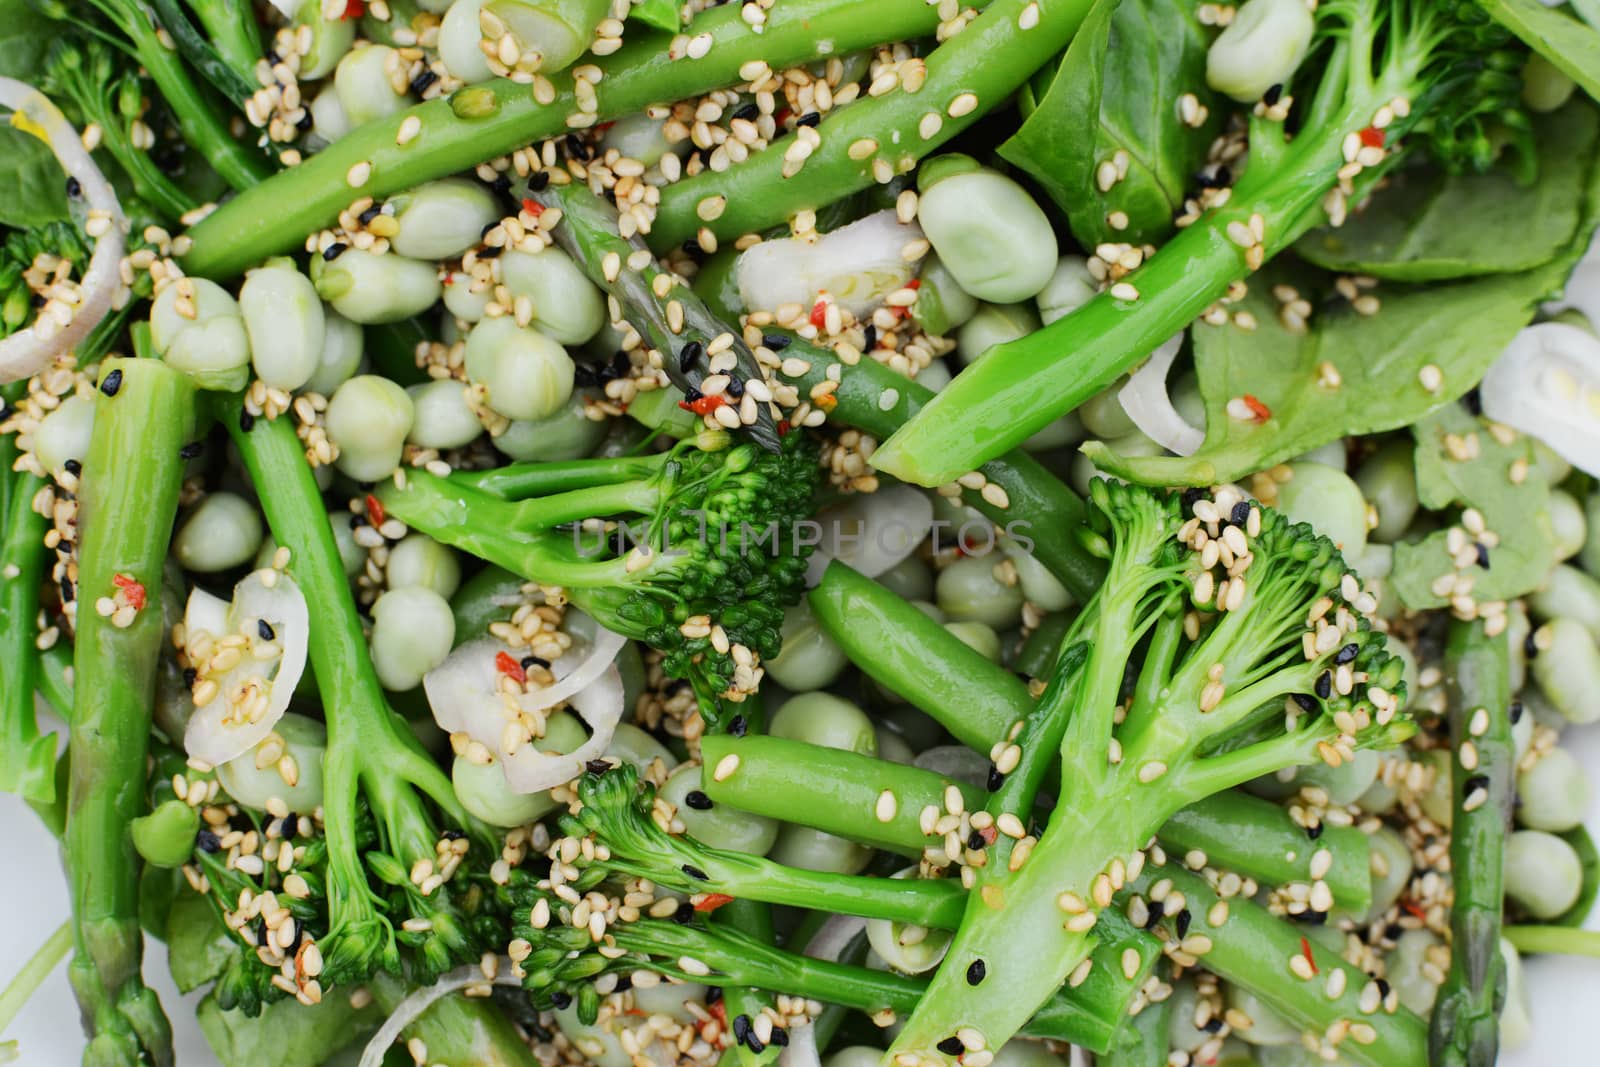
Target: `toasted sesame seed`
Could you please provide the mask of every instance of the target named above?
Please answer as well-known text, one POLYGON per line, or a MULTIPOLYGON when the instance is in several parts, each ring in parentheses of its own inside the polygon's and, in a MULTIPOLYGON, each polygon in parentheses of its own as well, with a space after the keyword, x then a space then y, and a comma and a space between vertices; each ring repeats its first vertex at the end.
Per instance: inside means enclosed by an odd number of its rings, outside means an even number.
POLYGON ((729 778, 738 770, 741 761, 739 756, 735 753, 728 753, 719 760, 714 770, 713 777, 714 782, 722 782, 729 778))
POLYGON ((713 221, 722 215, 727 205, 727 198, 719 193, 704 198, 697 203, 696 210, 698 217, 705 221, 713 221))
POLYGON ((1138 289, 1129 282, 1120 282, 1113 285, 1110 290, 1111 296, 1116 300, 1128 302, 1138 301, 1140 295, 1138 289))
POLYGON ((875 812, 876 817, 879 822, 887 823, 893 820, 897 812, 898 804, 896 796, 893 791, 885 789, 879 796, 876 803, 875 812))
POLYGON ((1136 948, 1130 948, 1124 950, 1121 959, 1122 972, 1127 979, 1132 980, 1138 973, 1142 966, 1142 957, 1136 948))
POLYGON ((951 118, 958 118, 970 114, 977 108, 979 101, 977 95, 971 92, 965 92, 956 96, 951 102, 947 110, 951 118))
POLYGON ((372 172, 372 164, 368 161, 360 161, 348 169, 346 176, 347 184, 353 188, 359 188, 365 185, 370 180, 372 172))
POLYGON ((1289 968, 1294 976, 1304 981, 1310 981, 1315 975, 1310 961, 1302 953, 1295 953, 1289 957, 1289 968))

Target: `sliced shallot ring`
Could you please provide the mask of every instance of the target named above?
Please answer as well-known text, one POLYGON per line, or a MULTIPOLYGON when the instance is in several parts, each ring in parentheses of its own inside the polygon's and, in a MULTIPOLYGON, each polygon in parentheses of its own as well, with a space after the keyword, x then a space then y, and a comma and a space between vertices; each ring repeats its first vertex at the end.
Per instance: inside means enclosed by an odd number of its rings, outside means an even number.
POLYGON ((1118 393, 1118 399, 1124 411, 1140 431, 1163 447, 1180 456, 1193 455, 1204 442, 1205 432, 1188 424, 1172 403, 1168 387, 1168 379, 1172 365, 1182 346, 1184 336, 1181 332, 1157 348, 1141 368, 1134 373, 1118 393))
POLYGON ((837 559, 869 578, 876 578, 909 557, 933 529, 934 515, 933 502, 924 490, 898 483, 884 485, 875 492, 854 494, 843 505, 823 513, 817 521, 822 524, 822 539, 808 561, 807 584, 816 585, 830 561, 837 559))
POLYGON ((601 758, 610 746, 625 709, 624 689, 620 673, 614 665, 608 665, 605 671, 587 687, 572 696, 569 705, 588 726, 592 733, 586 742, 570 752, 561 754, 541 751, 531 744, 524 744, 511 754, 497 753, 508 784, 513 792, 524 794, 546 791, 571 781, 583 773, 589 761, 601 758))

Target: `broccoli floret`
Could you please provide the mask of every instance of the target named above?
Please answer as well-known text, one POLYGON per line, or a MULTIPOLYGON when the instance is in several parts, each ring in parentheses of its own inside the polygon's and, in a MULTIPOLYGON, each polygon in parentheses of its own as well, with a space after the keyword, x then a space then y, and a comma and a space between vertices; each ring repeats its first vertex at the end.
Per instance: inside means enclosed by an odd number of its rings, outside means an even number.
MULTIPOLYGON (((1095 545, 1109 561, 1105 582, 1064 640, 1063 665, 1016 738, 1024 768, 1052 759, 1059 747, 1061 788, 1048 824, 1017 841, 1002 836, 976 871, 964 921, 926 996, 890 1051, 924 1063, 945 1062, 949 1036, 969 1026, 994 1050, 1004 1043, 1092 951, 1097 917, 1144 864, 1144 851, 1159 827, 1188 804, 1262 775, 1317 759, 1338 767, 1360 748, 1396 744, 1413 730, 1400 715, 1402 666, 1367 619, 1376 605, 1327 539, 1251 502, 1233 487, 1178 496, 1098 480, 1093 487, 1095 545)), ((989 814, 1030 820, 1008 781, 992 793, 989 814)))
POLYGON ((802 534, 820 475, 815 446, 799 433, 788 434, 778 452, 732 442, 725 434, 707 433, 650 459, 598 460, 514 466, 482 476, 439 477, 410 471, 404 488, 387 484, 377 492, 386 513, 431 536, 542 584, 562 587, 572 602, 608 627, 664 652, 663 670, 692 682, 704 714, 715 724, 721 701, 740 702, 756 689, 761 677, 760 661, 778 652, 783 611, 802 595, 808 545, 802 534))

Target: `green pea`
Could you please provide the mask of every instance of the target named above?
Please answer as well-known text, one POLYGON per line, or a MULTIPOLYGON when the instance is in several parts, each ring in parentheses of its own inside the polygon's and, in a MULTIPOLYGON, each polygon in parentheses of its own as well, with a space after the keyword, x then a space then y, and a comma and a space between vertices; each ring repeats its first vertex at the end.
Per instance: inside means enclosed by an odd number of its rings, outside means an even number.
MULTIPOLYGON (((604 1021, 597 1020, 594 1024, 585 1024, 580 1020, 578 1007, 575 1000, 566 1007, 555 1011, 554 1016, 557 1028, 581 1056, 584 1063, 599 1067, 632 1067, 635 1058, 621 1045, 618 1029, 631 1028, 634 1024, 631 1017, 617 1013, 607 1015, 604 1021)), ((650 1059, 646 1054, 641 1053, 641 1059, 650 1059)))
POLYGON ((1532 1042, 1533 1026, 1531 999, 1520 954, 1508 940, 1502 937, 1500 941, 1500 951, 1506 965, 1506 994, 1500 1017, 1500 1047, 1508 1051, 1514 1051, 1525 1047, 1532 1042))
MULTIPOLYGON (((451 780, 457 798, 468 813, 492 826, 504 828, 523 826, 547 815, 558 806, 548 791, 520 794, 511 790, 498 763, 479 764, 457 756, 452 763, 451 780)), ((580 731, 576 744, 584 742, 580 731)))
POLYGON ((529 420, 513 420, 504 432, 493 440, 495 447, 515 461, 556 461, 580 458, 593 452, 608 430, 608 420, 591 419, 586 415, 581 396, 575 393, 565 406, 545 418, 529 420))
POLYGON ((390 590, 415 586, 428 588, 447 600, 454 595, 461 582, 461 570, 455 551, 423 534, 412 532, 390 548, 385 571, 386 584, 390 590))
POLYGON ((1123 437, 1137 431, 1137 427, 1122 406, 1118 395, 1122 387, 1127 384, 1126 378, 1120 378, 1110 386, 1086 400, 1076 411, 1088 434, 1093 438, 1104 440, 1123 437))
POLYGON ((500 219, 501 213, 495 195, 485 186, 475 180, 452 178, 425 183, 390 198, 386 208, 393 208, 393 217, 399 229, 390 239, 391 248, 401 255, 423 260, 450 259, 460 255, 477 244, 484 229, 500 219))
POLYGON ((130 827, 132 840, 138 853, 147 863, 160 868, 179 868, 191 858, 200 824, 199 815, 195 808, 182 800, 172 799, 164 802, 149 813, 135 818, 130 827))
POLYGON ((344 136, 352 127, 334 85, 325 83, 325 87, 312 99, 310 109, 313 119, 312 138, 330 145, 344 136))
POLYGON ((872 856, 872 849, 849 840, 809 827, 796 824, 784 824, 771 851, 771 857, 778 862, 808 870, 842 874, 856 874, 865 868, 872 856))
POLYGON ((914 377, 917 384, 921 385, 935 392, 941 391, 953 378, 948 362, 941 358, 932 359, 929 364, 916 372, 914 377))
MULTIPOLYGON (((1386 977, 1404 1007, 1426 1018, 1432 1010, 1437 997, 1438 986, 1423 973, 1422 968, 1427 963, 1440 964, 1440 950, 1444 947, 1440 937, 1427 930, 1407 930, 1396 939, 1396 947, 1388 957, 1386 977)), ((1448 950, 1444 950, 1444 960, 1448 961, 1448 950)))
POLYGON ((1573 496, 1560 489, 1552 489, 1549 494, 1548 511, 1556 557, 1558 561, 1572 558, 1580 552, 1588 538, 1587 521, 1583 508, 1573 496))
POLYGON ((192 377, 202 389, 233 392, 244 387, 249 378, 250 346, 238 304, 228 292, 205 278, 190 278, 162 287, 152 304, 150 316, 151 340, 156 352, 170 365, 192 377), (188 301, 193 314, 179 313, 179 297, 188 301))
POLYGON ((1537 723, 1535 715, 1529 712, 1520 698, 1512 703, 1515 716, 1512 722, 1512 734, 1515 758, 1518 763, 1525 757, 1530 748, 1537 723))
POLYGON ((1395 905, 1412 875, 1414 865, 1409 847, 1401 836, 1388 826, 1371 835, 1369 861, 1372 871, 1372 903, 1363 922, 1369 923, 1377 921, 1395 905))
POLYGON ((904 765, 911 765, 916 757, 916 753, 899 733, 882 722, 876 724, 875 730, 878 758, 904 765))
POLYGON ((1574 80, 1537 52, 1530 52, 1522 73, 1522 100, 1529 110, 1539 113, 1546 113, 1558 110, 1570 99, 1576 88, 1574 80))
POLYGON ((73 393, 46 415, 32 433, 32 451, 47 472, 58 478, 64 477, 67 462, 76 461, 81 464, 88 454, 91 440, 95 413, 95 402, 92 396, 73 393))
POLYGON ((1549 485, 1555 486, 1565 481, 1572 471, 1572 464, 1538 438, 1528 438, 1536 466, 1549 485))
POLYGON ((494 301, 494 287, 490 284, 475 285, 473 276, 463 271, 452 271, 444 281, 442 299, 446 309, 456 319, 469 324, 478 322, 486 317, 488 306, 494 301))
POLYGON ((1347 474, 1349 458, 1343 440, 1339 439, 1324 444, 1299 455, 1291 462, 1310 462, 1332 467, 1347 474))
POLYGON ((540 70, 547 74, 563 70, 577 60, 590 45, 594 25, 608 10, 606 3, 589 0, 552 4, 544 0, 486 0, 482 9, 501 21, 513 39, 520 55, 540 57, 540 70))
MULTIPOLYGON (((931 929, 878 919, 869 919, 866 924, 866 934, 871 948, 892 969, 903 974, 922 974, 936 967, 944 957, 953 937, 953 931, 931 929)), ((894 878, 914 876, 916 871, 915 867, 895 873, 894 878)))
POLYGON ((361 324, 381 324, 394 322, 419 314, 433 306, 443 293, 435 264, 388 252, 380 254, 350 247, 330 261, 321 256, 311 258, 311 277, 320 297, 346 318, 361 324))
POLYGON ((620 759, 637 770, 642 775, 648 773, 654 762, 659 759, 667 772, 676 767, 679 761, 670 751, 648 732, 630 723, 624 722, 617 725, 611 742, 605 753, 620 759))
POLYGON ((373 625, 370 641, 373 665, 382 684, 391 691, 402 692, 417 688, 426 673, 441 664, 448 656, 454 641, 454 618, 447 601, 434 590, 424 586, 408 586, 384 592, 372 606, 373 625))
POLYGON ((1303 1045, 1284 1045, 1280 1046, 1264 1046, 1255 1051, 1256 1060, 1260 1067, 1355 1067, 1354 1061, 1342 1056, 1336 1056, 1331 1059, 1326 1058, 1319 1052, 1308 1051, 1303 1045))
POLYGON ((1026 600, 1046 612, 1065 610, 1076 602, 1071 594, 1060 581, 1022 544, 1013 538, 1005 538, 999 542, 1000 548, 1017 569, 1020 587, 1026 600))
POLYGON ((1081 441, 1087 436, 1081 420, 1074 411, 1068 413, 1047 424, 1023 442, 1021 447, 1027 452, 1043 452, 1067 446, 1081 441))
POLYGON ((1398 791, 1386 782, 1380 769, 1380 774, 1358 800, 1357 804, 1363 812, 1380 815, 1393 811, 1398 801, 1398 791))
POLYGON ((324 420, 327 434, 340 451, 335 464, 341 472, 359 482, 375 482, 389 476, 399 464, 414 417, 414 404, 403 388, 380 375, 360 375, 350 379, 338 388, 329 403, 324 420))
POLYGON ((1314 31, 1314 18, 1303 0, 1249 0, 1237 9, 1233 19, 1207 51, 1206 80, 1211 87, 1243 103, 1251 103, 1261 98, 1272 86, 1287 83, 1306 55, 1314 31))
POLYGON ((1569 831, 1582 823, 1590 798, 1590 784, 1582 766, 1567 749, 1555 748, 1544 755, 1530 768, 1518 772, 1517 791, 1520 803, 1516 810, 1518 823, 1526 828, 1554 832, 1569 831))
POLYGON ((244 806, 263 811, 271 799, 278 798, 293 812, 307 814, 314 812, 323 803, 323 759, 327 745, 326 728, 323 723, 289 711, 283 715, 273 727, 273 733, 282 741, 285 753, 293 757, 298 769, 296 784, 289 786, 277 769, 277 763, 270 763, 264 768, 256 768, 256 751, 252 750, 219 766, 216 773, 222 787, 230 797, 244 806))
POLYGON ((1544 620, 1567 618, 1581 623, 1596 640, 1600 640, 1600 581, 1570 564, 1561 564, 1554 567, 1541 588, 1527 598, 1534 617, 1544 620))
POLYGON ((386 45, 369 43, 356 48, 346 54, 338 61, 334 76, 334 86, 340 104, 352 128, 395 114, 404 109, 410 101, 405 93, 396 91, 390 79, 389 70, 396 66, 404 67, 405 63, 394 50, 386 45))
POLYGON ((1525 716, 1532 719, 1536 727, 1546 727, 1559 733, 1571 723, 1555 706, 1536 684, 1524 688, 1519 694, 1519 700, 1523 707, 1525 716))
POLYGON ((533 305, 533 324, 536 329, 564 345, 581 345, 594 337, 609 319, 604 294, 587 277, 567 253, 553 246, 536 253, 512 250, 499 257, 500 278, 514 296, 527 298, 533 305))
POLYGON ((353 44, 358 20, 345 18, 327 19, 322 14, 323 0, 303 0, 294 16, 295 27, 304 26, 311 28, 311 47, 302 54, 297 77, 306 82, 322 78, 331 73, 353 44))
POLYGON ((1335 768, 1319 762, 1299 768, 1295 781, 1297 785, 1314 785, 1325 789, 1333 803, 1341 805, 1354 803, 1373 783, 1380 768, 1380 754, 1370 749, 1361 749, 1356 752, 1354 758, 1345 761, 1335 768))
POLYGON ((768 729, 773 736, 869 755, 876 755, 875 731, 871 719, 855 704, 827 693, 811 692, 790 697, 772 716, 768 729))
MULTIPOLYGON (((656 166, 666 154, 679 154, 679 147, 668 142, 664 131, 667 119, 653 116, 644 110, 622 116, 609 124, 602 137, 602 146, 607 150, 614 148, 624 157, 637 161, 647 168, 656 166)), ((685 143, 684 148, 693 147, 685 143)))
POLYGON ((1042 324, 1048 325, 1062 318, 1086 304, 1098 294, 1098 286, 1088 267, 1086 257, 1067 253, 1059 258, 1049 280, 1035 298, 1042 324))
MULTIPOLYGON (((690 1007, 703 1007, 709 991, 707 986, 662 978, 655 984, 640 983, 636 975, 632 993, 635 1007, 647 1015, 663 1014, 692 1026, 698 1024, 701 1017, 692 1012, 690 1007)), ((658 887, 657 892, 660 896, 662 892, 658 887)))
POLYGON ((475 440, 483 431, 483 426, 467 400, 468 387, 463 382, 453 379, 438 379, 407 388, 407 392, 413 402, 415 414, 409 440, 420 447, 444 450, 461 448, 475 440))
POLYGON ((1253 994, 1231 983, 1226 989, 1226 1002, 1229 1009, 1241 1013, 1251 1021, 1250 1026, 1242 1028, 1235 1026, 1234 1033, 1246 1042, 1257 1046, 1282 1045, 1300 1042, 1302 1031, 1300 1027, 1274 1010, 1253 994))
POLYGON ((981 622, 973 621, 953 621, 944 623, 944 628, 968 646, 994 663, 1000 662, 1001 646, 999 634, 991 627, 981 622))
POLYGON ((939 573, 936 584, 938 607, 953 620, 983 622, 997 629, 1014 626, 1020 618, 1023 596, 1020 585, 1006 585, 994 575, 997 559, 992 554, 960 558, 939 573))
POLYGON ((960 285, 936 254, 930 254, 923 260, 919 274, 920 282, 917 299, 912 308, 913 318, 924 331, 930 334, 944 336, 970 319, 978 308, 978 301, 960 285))
POLYGON ((1452 791, 1452 760, 1448 750, 1436 749, 1419 754, 1415 761, 1426 765, 1431 771, 1430 785, 1418 799, 1424 814, 1441 828, 1448 830, 1453 825, 1454 803, 1452 791))
POLYGON ((922 558, 913 554, 878 576, 876 580, 904 599, 911 600, 929 600, 934 594, 935 580, 933 571, 922 558))
POLYGON ((1042 1043, 1021 1038, 1014 1038, 1006 1043, 996 1052, 991 1067, 1067 1067, 1068 1061, 1063 1057, 1054 1053, 1042 1043))
POLYGON ((1032 304, 1019 303, 1002 305, 985 303, 980 306, 957 331, 957 354, 963 365, 970 365, 993 346, 1021 338, 1040 328, 1041 324, 1032 304))
POLYGON ((1509 835, 1506 844, 1505 867, 1505 891, 1507 896, 1534 918, 1542 920, 1556 919, 1572 908, 1581 892, 1583 879, 1581 862, 1574 848, 1560 837, 1539 830, 1520 830, 1509 835))
POLYGON ((318 365, 310 377, 303 385, 305 391, 330 396, 346 381, 358 373, 364 356, 364 333, 361 326, 324 307, 324 331, 318 365))
POLYGON ((823 1061, 823 1067, 878 1067, 883 1058, 883 1049, 865 1045, 854 1045, 837 1050, 826 1057, 823 1061))
POLYGON ((1374 540, 1387 543, 1397 541, 1405 532, 1417 512, 1418 498, 1412 444, 1398 440, 1385 445, 1363 461, 1356 475, 1356 482, 1364 496, 1377 512, 1377 524, 1368 534, 1374 540))
POLYGON ((719 803, 705 810, 688 805, 685 798, 692 792, 703 792, 703 767, 698 763, 687 763, 675 768, 658 792, 661 797, 676 807, 678 816, 683 821, 690 836, 707 845, 763 856, 771 851, 778 837, 780 823, 776 820, 753 814, 719 803))
POLYGON ((263 539, 263 525, 256 507, 242 497, 230 492, 217 492, 208 495, 191 511, 175 535, 172 549, 185 570, 201 573, 213 573, 232 569, 253 559, 263 539))
POLYGON ((509 316, 485 319, 473 327, 466 344, 466 369, 469 380, 486 388, 490 406, 510 419, 544 419, 559 412, 572 394, 575 367, 565 349, 552 338, 534 329, 519 327, 509 316))
POLYGON ((248 272, 240 289, 238 303, 250 346, 256 376, 270 387, 293 391, 302 387, 319 367, 326 330, 323 305, 311 281, 288 258, 278 257, 248 272))
POLYGON ((781 631, 782 641, 779 655, 763 662, 767 675, 779 684, 795 693, 825 688, 837 680, 849 661, 837 643, 818 623, 808 603, 803 600, 786 609, 781 631))
POLYGON ((1191 369, 1177 376, 1168 391, 1174 407, 1187 424, 1197 427, 1205 427, 1207 420, 1207 413, 1204 399, 1199 386, 1198 377, 1191 369))
POLYGON ((1526 643, 1532 629, 1530 621, 1521 599, 1512 600, 1508 608, 1506 633, 1508 653, 1510 692, 1520 693, 1526 684, 1529 659, 1526 650, 1526 643))
POLYGON ((1600 719, 1600 649, 1585 626, 1573 618, 1556 618, 1542 625, 1533 637, 1540 651, 1530 666, 1542 693, 1570 722, 1587 724, 1600 719))
POLYGON ((1043 289, 1056 269, 1058 250, 1054 230, 1045 214, 1022 186, 997 171, 951 164, 949 155, 925 162, 919 176, 920 191, 917 216, 926 236, 960 286, 976 298, 1000 304, 1028 300, 1043 289))
POLYGON ((1294 521, 1310 523, 1318 533, 1330 538, 1347 559, 1360 558, 1367 542, 1367 517, 1366 502, 1358 486, 1342 471, 1317 463, 1296 463, 1288 466, 1292 478, 1278 487, 1277 508, 1294 521))
POLYGON ((1196 1010, 1199 1002, 1198 994, 1192 982, 1186 979, 1173 983, 1173 991, 1168 1000, 1169 1005, 1168 1044, 1175 1051, 1193 1053, 1210 1040, 1212 1035, 1195 1025, 1196 1010))

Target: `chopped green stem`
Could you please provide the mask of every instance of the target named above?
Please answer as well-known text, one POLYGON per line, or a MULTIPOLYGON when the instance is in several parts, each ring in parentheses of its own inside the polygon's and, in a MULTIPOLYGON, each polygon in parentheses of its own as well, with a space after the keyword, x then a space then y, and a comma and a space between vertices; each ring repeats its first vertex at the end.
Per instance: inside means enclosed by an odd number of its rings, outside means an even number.
MULTIPOLYGON (((215 88, 236 105, 242 105, 259 86, 254 77, 253 70, 255 59, 261 58, 257 47, 254 59, 245 60, 243 68, 224 55, 218 46, 240 47, 239 43, 218 39, 212 24, 225 21, 218 4, 213 3, 204 5, 211 15, 204 33, 190 20, 177 0, 151 0, 162 26, 173 38, 180 53, 215 88)), ((225 37, 238 36, 230 33, 225 37)))
POLYGON ((1504 846, 1511 827, 1517 763, 1509 713, 1510 694, 1508 640, 1504 633, 1489 637, 1482 622, 1452 622, 1446 652, 1452 767, 1454 819, 1451 832, 1450 859, 1455 893, 1451 916, 1452 943, 1451 966, 1434 1008, 1429 1044, 1430 1063, 1438 1067, 1493 1067, 1498 1051, 1498 1019, 1506 994, 1506 966, 1500 950, 1504 875, 1504 846))
MULTIPOLYGON (((549 76, 557 92, 553 103, 540 105, 526 85, 502 79, 461 89, 448 98, 432 100, 353 130, 332 146, 227 203, 190 231, 194 246, 182 260, 187 273, 214 278, 232 277, 267 256, 299 248, 306 235, 333 222, 353 198, 364 195, 380 199, 430 180, 456 173, 535 141, 567 132, 567 116, 578 113, 570 71, 549 76), (414 117, 421 121, 421 134, 403 146, 395 142, 401 124, 414 117), (371 164, 370 178, 357 190, 347 185, 346 173, 362 162, 371 164)), ((670 35, 629 31, 627 42, 614 55, 593 60, 604 76, 596 86, 598 122, 741 82, 740 67, 758 60, 778 71, 814 59, 817 40, 831 41, 838 55, 884 43, 926 36, 937 26, 938 12, 921 0, 878 0, 868 6, 846 0, 787 0, 770 11, 763 34, 753 34, 735 5, 716 7, 697 16, 684 30, 692 37, 708 33, 713 43, 701 59, 669 56, 670 35)))
MULTIPOLYGON (((1350 1024, 1350 1035, 1337 1046, 1337 1055, 1367 1067, 1428 1064, 1426 1022, 1403 1007, 1367 1013, 1360 1008, 1363 990, 1373 979, 1332 950, 1302 935, 1299 928, 1243 896, 1221 899, 1206 879, 1171 862, 1165 867, 1148 866, 1130 888, 1148 897, 1154 884, 1165 880, 1184 896, 1188 937, 1204 936, 1211 944, 1201 957, 1201 965, 1226 981, 1245 990, 1319 1040, 1338 1023, 1350 1024), (1311 980, 1301 977, 1292 961, 1309 957, 1315 973, 1311 980), (1330 979, 1334 970, 1343 972, 1343 980, 1330 979)), ((1175 927, 1177 915, 1162 920, 1165 928, 1175 927)), ((1168 933, 1177 941, 1175 928, 1168 933)))
POLYGON ((5 524, 0 546, 0 703, 0 790, 19 794, 32 803, 48 804, 55 799, 56 736, 40 734, 33 696, 39 680, 39 652, 36 646, 41 582, 45 580, 46 549, 42 540, 49 520, 33 508, 33 497, 46 483, 35 475, 10 470, 8 465, 0 474, 9 488, 9 510, 0 512, 5 524))
POLYGON ((583 459, 564 462, 520 463, 480 471, 456 473, 451 480, 503 499, 516 500, 646 479, 658 474, 666 458, 666 453, 654 455, 583 459))
POLYGON ((1195 319, 1249 271, 1245 249, 1229 237, 1229 227, 1249 229, 1254 215, 1262 219, 1265 254, 1270 257, 1292 242, 1316 211, 1343 160, 1340 146, 1346 134, 1367 125, 1380 100, 1363 95, 1319 133, 1293 141, 1279 167, 1251 166, 1226 204, 1180 232, 1139 269, 1074 312, 1025 337, 997 345, 959 375, 872 455, 872 465, 905 481, 931 486, 945 483, 1016 447, 1044 426, 1103 389, 1195 319))
POLYGON ((1568 927, 1511 925, 1502 929, 1503 936, 1522 954, 1580 955, 1600 959, 1600 931, 1576 929, 1568 927))
POLYGON ((0 1034, 13 1022, 39 987, 66 957, 73 944, 73 931, 70 920, 58 927, 44 943, 22 966, 0 994, 0 1034))
POLYGON ((90 1037, 86 1064, 172 1063, 171 1032, 155 995, 142 984, 138 862, 128 831, 145 804, 146 760, 157 666, 164 639, 159 597, 163 567, 176 516, 184 466, 179 449, 196 438, 195 386, 190 378, 156 361, 119 359, 102 362, 101 379, 118 370, 122 381, 112 396, 99 390, 92 437, 79 488, 80 557, 74 670, 76 683, 71 726, 71 781, 65 850, 72 888, 76 952, 70 974, 90 1037), (142 591, 150 601, 122 626, 95 610, 97 600, 116 597, 123 588, 142 591))
POLYGON ((692 237, 703 225, 719 236, 730 238, 782 223, 801 210, 819 208, 912 171, 920 160, 1006 102, 1034 72, 1067 46, 1093 4, 1086 0, 1033 5, 1033 26, 1022 15, 1034 0, 996 0, 970 25, 926 55, 926 80, 917 91, 896 90, 879 96, 867 95, 827 115, 815 130, 820 139, 800 166, 789 160, 793 135, 723 171, 709 171, 664 188, 650 240, 656 248, 666 248, 692 237), (706 222, 700 206, 710 198, 722 204, 721 214, 706 222), (872 145, 870 153, 860 151, 864 139, 872 145))
MULTIPOLYGON (((1086 511, 1082 499, 1030 455, 1018 448, 983 463, 978 469, 1010 498, 1002 509, 975 490, 963 490, 962 499, 1001 527, 1033 541, 1033 554, 1081 601, 1087 600, 1098 587, 1106 569, 1103 562, 1088 552, 1079 536, 1086 511)), ((845 364, 835 353, 775 329, 770 333, 791 339, 782 355, 808 364, 805 372, 790 380, 803 396, 834 373, 839 375, 831 420, 865 431, 884 441, 934 399, 936 393, 871 358, 863 358, 853 365, 845 364)))

